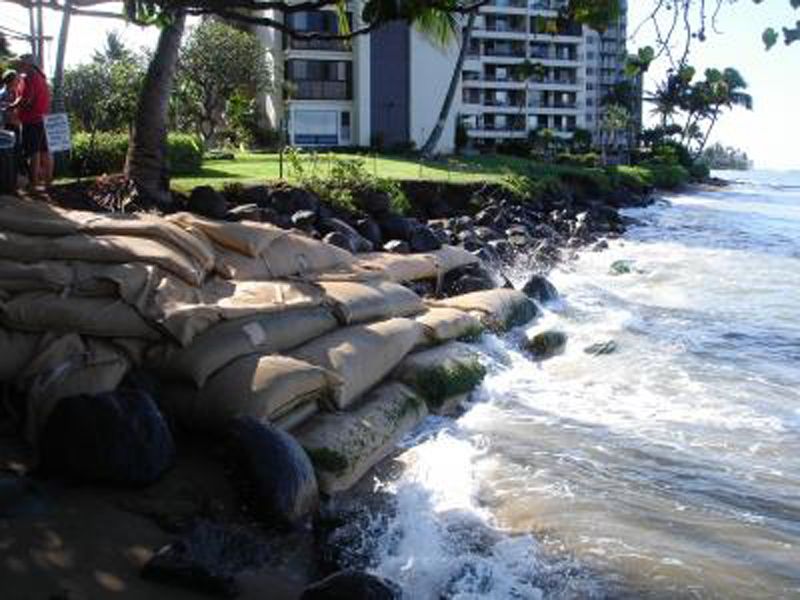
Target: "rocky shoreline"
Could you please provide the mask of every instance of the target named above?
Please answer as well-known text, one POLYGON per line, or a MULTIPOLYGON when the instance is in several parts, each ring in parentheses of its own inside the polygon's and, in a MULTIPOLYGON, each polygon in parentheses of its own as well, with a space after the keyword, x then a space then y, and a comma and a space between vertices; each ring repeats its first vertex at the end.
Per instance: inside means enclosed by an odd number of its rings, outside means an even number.
MULTIPOLYGON (((275 490, 253 491, 253 482, 274 480, 276 475, 230 469, 230 449, 199 447, 196 439, 176 437, 177 465, 141 494, 54 482, 45 471, 33 471, 30 453, 13 433, 13 419, 8 420, 3 446, 0 482, 0 534, 19 540, 9 548, 6 568, 22 598, 35 589, 52 598, 98 597, 103 592, 117 591, 133 598, 152 597, 159 589, 169 598, 194 597, 193 590, 223 596, 258 597, 264 588, 275 591, 272 597, 303 598, 365 597, 396 598, 400 593, 394 584, 358 572, 338 572, 329 524, 337 513, 327 514, 327 525, 318 519, 310 529, 307 521, 276 528, 273 519, 241 508, 242 484, 246 493, 274 496, 275 490), (97 522, 82 530, 67 522, 91 509, 97 522), (75 566, 77 561, 97 566, 96 572, 75 566), (302 590, 304 586, 327 575, 331 578, 302 590), (62 541, 53 549, 53 535, 62 541), (51 559, 60 552, 67 558, 51 559), (61 590, 51 587, 60 580, 61 590)), ((568 187, 541 198, 526 200, 500 186, 470 186, 459 191, 415 182, 405 187, 412 204, 408 215, 394 212, 388 195, 361 189, 355 196, 358 211, 327 205, 308 191, 285 185, 238 187, 221 193, 209 188, 197 188, 181 207, 195 214, 220 221, 265 223, 299 231, 357 256, 380 251, 396 255, 436 252, 446 245, 459 246, 481 261, 450 270, 444 277, 412 282, 407 285, 423 298, 434 300, 512 286, 506 270, 532 273, 524 294, 542 304, 558 295, 543 276, 558 262, 571 259, 580 248, 604 249, 607 240, 622 235, 630 221, 618 212, 622 208, 647 205, 651 195, 620 189, 602 200, 568 187)), ((528 349, 534 358, 543 359, 558 348, 559 339, 529 339, 528 349)), ((236 434, 240 450, 264 441, 250 436, 245 422, 236 434)), ((286 509, 303 515, 314 511, 314 499, 286 509)), ((284 497, 287 506, 303 495, 301 482, 297 491, 284 497)), ((176 448, 161 448, 159 456, 174 455, 176 448)), ((49 456, 74 442, 66 438, 49 456)), ((138 410, 144 410, 141 398, 133 398, 138 410)), ((65 469, 64 463, 51 465, 51 470, 65 469)))

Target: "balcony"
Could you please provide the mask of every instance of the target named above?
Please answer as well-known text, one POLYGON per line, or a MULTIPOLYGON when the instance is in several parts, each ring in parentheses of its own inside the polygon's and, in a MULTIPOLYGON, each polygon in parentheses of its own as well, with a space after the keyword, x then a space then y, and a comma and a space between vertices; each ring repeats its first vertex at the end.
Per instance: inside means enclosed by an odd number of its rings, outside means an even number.
POLYGON ((293 100, 352 100, 352 89, 349 82, 338 81, 301 80, 292 82, 295 87, 292 97, 293 100))
POLYGON ((306 50, 321 51, 344 52, 351 52, 350 44, 344 40, 320 39, 296 39, 290 38, 288 42, 288 48, 292 50, 306 50))

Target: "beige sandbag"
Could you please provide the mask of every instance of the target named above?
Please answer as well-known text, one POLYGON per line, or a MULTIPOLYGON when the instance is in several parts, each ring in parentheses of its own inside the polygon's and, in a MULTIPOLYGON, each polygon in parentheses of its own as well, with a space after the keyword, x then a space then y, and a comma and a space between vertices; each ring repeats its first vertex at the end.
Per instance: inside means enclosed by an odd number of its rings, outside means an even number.
POLYGON ((479 319, 471 313, 453 308, 445 308, 431 307, 424 313, 414 319, 423 326, 425 330, 427 344, 435 345, 457 339, 478 337, 484 329, 479 319))
POLYGON ((292 431, 303 424, 316 415, 319 411, 319 406, 317 400, 311 400, 300 405, 278 418, 273 423, 274 426, 285 431, 292 431))
POLYGON ((293 432, 295 436, 308 453, 314 465, 320 490, 329 495, 349 489, 359 481, 369 470, 393 451, 400 439, 422 422, 428 413, 425 403, 411 390, 402 384, 392 383, 378 388, 369 394, 358 408, 352 412, 332 414, 320 414, 293 432))
POLYGON ((136 261, 158 266, 182 279, 192 285, 200 285, 208 271, 189 257, 170 244, 139 237, 112 235, 93 236, 85 234, 78 234, 44 239, 6 231, 0 231, 0 258, 22 260, 26 262, 36 262, 46 260, 73 260, 103 263, 123 263, 136 261))
POLYGON ((293 357, 324 368, 338 375, 344 383, 333 398, 334 408, 344 410, 351 406, 359 396, 378 383, 396 367, 400 362, 417 344, 423 333, 421 326, 412 320, 403 318, 397 318, 381 322, 344 328, 321 337, 297 349, 291 353, 293 357))
POLYGON ((445 245, 439 250, 426 253, 409 254, 405 255, 386 253, 367 253, 360 255, 356 264, 363 269, 384 273, 393 281, 400 283, 405 282, 439 278, 454 269, 478 263, 479 259, 469 252, 461 248, 445 245))
POLYGON ((525 324, 537 316, 538 310, 535 304, 521 291, 509 289, 491 289, 493 290, 480 291, 445 299, 427 301, 429 306, 454 308, 477 313, 485 326, 495 330, 503 331, 525 324))
POLYGON ((14 380, 30 362, 35 355, 42 338, 41 334, 26 333, 0 328, 0 382, 8 382, 14 380))
POLYGON ((60 291, 70 286, 73 281, 73 270, 68 263, 56 261, 46 261, 35 263, 24 263, 17 260, 10 260, 2 259, 0 263, 0 289, 11 292, 40 291, 45 290, 60 291))
POLYGON ((467 344, 459 342, 450 342, 444 345, 411 354, 402 361, 393 374, 395 379, 406 384, 417 392, 424 399, 432 412, 440 411, 448 399, 472 392, 480 385, 487 373, 476 350, 467 344))
POLYGON ((311 238, 301 234, 293 233, 280 238, 270 245, 262 254, 274 279, 297 275, 303 276, 307 274, 340 270, 351 266, 353 262, 353 255, 340 248, 311 238))
POLYGON ((3 197, 0 201, 0 229, 29 235, 60 236, 81 233, 96 235, 125 235, 148 238, 170 244, 189 256, 202 268, 209 270, 215 261, 212 247, 206 236, 189 233, 161 216, 143 213, 99 213, 95 212, 67 210, 44 203, 9 197, 3 197))
POLYGON ((74 333, 106 338, 125 337, 158 340, 161 336, 159 332, 148 325, 142 317, 130 306, 116 297, 74 297, 59 295, 49 292, 31 292, 17 295, 7 302, 0 304, 0 318, 5 326, 14 329, 37 332, 74 333))
POLYGON ((247 256, 231 250, 227 250, 223 248, 217 248, 216 255, 215 271, 221 278, 232 280, 268 280, 273 278, 271 271, 265 257, 261 255, 254 257, 247 256))
POLYGON ((363 269, 385 274, 391 280, 398 283, 436 278, 438 274, 438 268, 436 264, 427 254, 410 254, 406 255, 376 252, 360 254, 356 265, 363 269))
POLYGON ((289 357, 273 355, 265 356, 249 355, 230 363, 210 378, 201 390, 178 384, 168 384, 162 396, 163 409, 193 431, 214 431, 224 426, 228 419, 239 416, 250 416, 265 422, 280 419, 307 402, 324 401, 341 384, 337 377, 323 369, 289 357))
POLYGON ((288 232, 270 224, 251 222, 230 222, 207 219, 191 213, 182 212, 168 217, 169 221, 189 231, 200 231, 215 243, 221 246, 250 257, 257 257, 279 238, 286 236, 288 232))
POLYGON ((318 284, 323 288, 328 300, 332 304, 334 312, 341 323, 347 325, 360 323, 373 320, 407 316, 419 313, 425 310, 424 304, 419 296, 411 290, 401 285, 387 281, 361 282, 322 281, 318 284))
POLYGON ((28 418, 26 424, 26 435, 30 441, 34 442, 52 411, 61 399, 83 394, 94 395, 115 390, 131 367, 125 354, 110 343, 92 338, 82 338, 75 333, 43 341, 39 351, 17 379, 21 387, 28 390, 28 418))
POLYGON ((336 328, 338 323, 328 308, 321 307, 291 310, 273 314, 262 314, 221 322, 200 335, 186 348, 173 347, 152 351, 149 362, 155 370, 169 378, 189 381, 201 388, 210 376, 232 361, 245 355, 254 353, 262 355, 283 352, 320 336, 336 328))

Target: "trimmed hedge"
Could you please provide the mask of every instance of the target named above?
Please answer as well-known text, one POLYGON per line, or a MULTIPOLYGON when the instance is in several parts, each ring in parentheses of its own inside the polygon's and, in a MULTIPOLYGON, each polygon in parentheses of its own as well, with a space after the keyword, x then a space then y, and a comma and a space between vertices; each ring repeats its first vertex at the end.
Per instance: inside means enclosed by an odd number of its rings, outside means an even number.
MULTIPOLYGON (((129 137, 128 133, 117 133, 99 132, 92 136, 84 131, 74 135, 72 142, 73 146, 69 164, 69 175, 79 177, 118 173, 123 170, 128 149, 129 137)), ((202 146, 194 136, 186 134, 170 134, 168 138, 168 153, 169 167, 172 174, 179 175, 195 174, 201 170, 203 158, 202 146)))

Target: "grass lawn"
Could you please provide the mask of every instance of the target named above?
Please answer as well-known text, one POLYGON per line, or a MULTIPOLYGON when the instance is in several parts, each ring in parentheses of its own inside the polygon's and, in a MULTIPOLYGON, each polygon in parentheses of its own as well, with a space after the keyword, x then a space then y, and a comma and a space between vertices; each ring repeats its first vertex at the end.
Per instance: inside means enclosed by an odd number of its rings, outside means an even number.
MULTIPOLYGON (((304 169, 324 175, 329 172, 332 156, 342 159, 362 160, 369 171, 380 177, 399 180, 451 181, 457 183, 464 183, 480 181, 499 181, 507 173, 524 171, 533 163, 529 160, 506 156, 451 157, 430 161, 408 158, 371 155, 336 154, 302 154, 304 169)), ((188 191, 197 186, 208 185, 218 188, 230 183, 250 183, 279 179, 279 159, 277 154, 240 153, 232 160, 207 160, 201 172, 190 176, 172 178, 172 187, 180 191, 188 191)), ((285 179, 292 180, 291 169, 285 161, 284 166, 285 179)))

